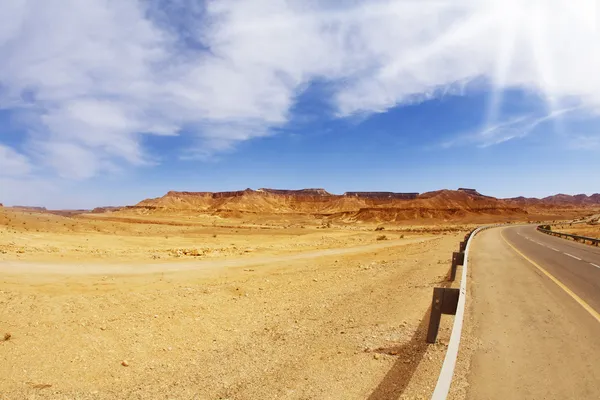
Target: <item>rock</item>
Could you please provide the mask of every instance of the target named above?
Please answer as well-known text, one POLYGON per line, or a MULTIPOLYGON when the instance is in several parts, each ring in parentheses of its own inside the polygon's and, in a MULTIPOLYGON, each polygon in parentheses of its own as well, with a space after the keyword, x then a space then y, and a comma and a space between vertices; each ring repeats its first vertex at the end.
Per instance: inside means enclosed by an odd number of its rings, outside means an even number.
POLYGON ((10 332, 9 334, 8 332, 4 334, 4 341, 6 341, 10 340, 12 336, 10 332))
POLYGON ((123 360, 121 363, 122 366, 127 367, 129 366, 129 364, 127 360, 123 360))
POLYGON ((375 360, 379 360, 380 356, 380 355, 376 353, 376 355, 375 353, 373 357, 375 360))

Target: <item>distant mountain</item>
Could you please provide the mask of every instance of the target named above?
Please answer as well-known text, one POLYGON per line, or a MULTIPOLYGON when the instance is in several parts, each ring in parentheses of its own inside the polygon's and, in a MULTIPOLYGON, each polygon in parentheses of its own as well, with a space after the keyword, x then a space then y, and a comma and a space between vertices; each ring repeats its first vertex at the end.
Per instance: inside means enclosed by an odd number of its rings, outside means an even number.
POLYGON ((561 194, 545 197, 541 199, 533 198, 518 197, 505 199, 504 200, 523 206, 600 206, 600 194, 597 193, 590 196, 583 194, 573 195, 561 194))
POLYGON ((231 192, 178 192, 172 191, 159 198, 145 200, 134 206, 125 208, 123 212, 142 210, 197 212, 227 215, 231 212, 281 214, 289 213, 331 217, 351 221, 391 221, 426 218, 446 219, 459 218, 471 215, 528 214, 524 208, 506 201, 483 195, 473 189, 445 190, 423 193, 367 192, 347 192, 341 195, 332 194, 322 189, 283 190, 262 188, 258 190, 249 189, 231 192))
POLYGON ((542 199, 543 202, 551 204, 569 205, 600 205, 600 194, 597 193, 590 196, 584 194, 570 195, 562 194, 558 194, 553 196, 549 196, 542 199))
POLYGON ((10 207, 10 208, 23 211, 40 212, 44 212, 48 210, 44 207, 40 207, 24 206, 17 205, 10 207))
MULTIPOLYGON (((143 200, 134 206, 120 207, 96 207, 91 213, 105 213, 109 212, 118 214, 163 212, 205 213, 224 216, 241 215, 245 213, 260 214, 305 214, 320 218, 336 218, 347 221, 395 221, 428 219, 457 220, 472 216, 490 216, 489 221, 495 216, 512 216, 523 218, 529 215, 547 215, 560 216, 567 212, 576 212, 581 209, 600 209, 600 194, 587 195, 583 194, 573 195, 559 194, 540 199, 521 197, 502 199, 484 195, 471 188, 460 188, 456 190, 441 190, 423 193, 409 192, 402 193, 392 192, 349 192, 339 195, 330 193, 321 188, 314 188, 294 190, 262 188, 256 190, 249 189, 226 192, 192 192, 170 191, 161 197, 143 200)), ((43 207, 32 207, 16 206, 12 209, 34 212, 45 212, 63 215, 74 215, 90 212, 89 210, 47 210, 43 207)))
POLYGON ((112 212, 117 211, 123 208, 122 206, 105 206, 101 207, 97 207, 92 210, 91 209, 91 213, 99 213, 112 212))

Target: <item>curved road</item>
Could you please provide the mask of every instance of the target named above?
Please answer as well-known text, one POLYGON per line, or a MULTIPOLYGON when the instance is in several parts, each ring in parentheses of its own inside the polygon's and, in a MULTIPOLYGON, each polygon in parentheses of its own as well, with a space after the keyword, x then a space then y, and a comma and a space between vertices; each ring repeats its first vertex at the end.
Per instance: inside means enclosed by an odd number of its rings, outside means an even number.
POLYGON ((561 282, 596 311, 600 314, 600 248, 548 235, 537 231, 534 226, 522 226, 504 230, 504 237, 524 255, 542 267, 549 273, 561 282))
POLYGON ((471 303, 469 312, 472 316, 473 334, 478 343, 472 354, 470 371, 467 376, 469 384, 468 399, 585 399, 600 398, 600 249, 537 232, 534 226, 517 226, 488 230, 475 237, 470 257, 471 273, 471 303))

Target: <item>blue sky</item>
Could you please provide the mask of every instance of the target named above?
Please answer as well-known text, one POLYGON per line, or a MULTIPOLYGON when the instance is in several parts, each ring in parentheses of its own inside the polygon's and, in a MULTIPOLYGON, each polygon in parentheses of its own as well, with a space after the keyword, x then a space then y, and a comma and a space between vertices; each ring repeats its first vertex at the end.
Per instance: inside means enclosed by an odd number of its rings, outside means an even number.
POLYGON ((173 190, 216 191, 263 187, 284 188, 324 187, 331 192, 370 190, 422 192, 444 188, 475 187, 482 193, 502 197, 598 192, 600 157, 600 54, 595 1, 459 1, 416 2, 407 0, 362 2, 234 1, 203 2, 190 0, 110 2, 91 0, 84 6, 73 0, 70 8, 58 1, 15 0, 0 17, 0 71, 0 203, 68 208, 129 204, 173 190))

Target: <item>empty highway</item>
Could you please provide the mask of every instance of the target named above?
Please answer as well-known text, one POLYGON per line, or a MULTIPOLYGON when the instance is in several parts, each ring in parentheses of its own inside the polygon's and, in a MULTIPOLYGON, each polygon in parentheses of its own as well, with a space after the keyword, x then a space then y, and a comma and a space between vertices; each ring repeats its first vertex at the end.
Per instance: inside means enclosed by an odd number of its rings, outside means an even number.
POLYGON ((470 367, 467 376, 468 384, 467 399, 581 399, 600 398, 600 271, 600 249, 537 232, 534 226, 516 226, 486 230, 475 237, 470 258, 471 271, 470 290, 472 299, 469 308, 471 331, 475 344, 470 354, 470 367))
POLYGON ((590 306, 598 313, 600 313, 600 248, 548 235, 537 231, 534 226, 522 226, 503 230, 503 237, 525 256, 542 267, 549 273, 562 283, 590 306))

